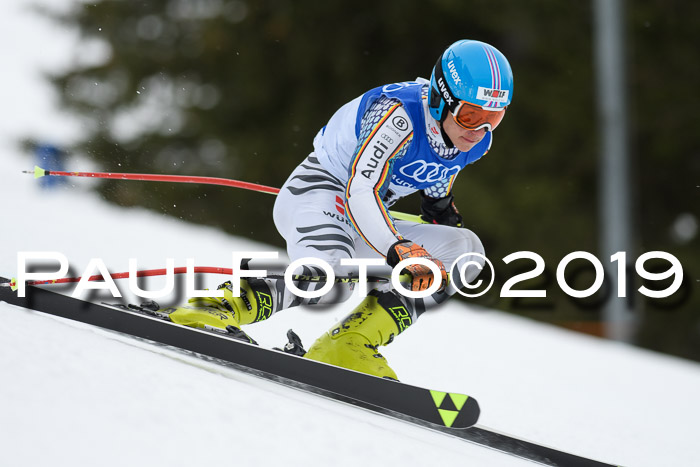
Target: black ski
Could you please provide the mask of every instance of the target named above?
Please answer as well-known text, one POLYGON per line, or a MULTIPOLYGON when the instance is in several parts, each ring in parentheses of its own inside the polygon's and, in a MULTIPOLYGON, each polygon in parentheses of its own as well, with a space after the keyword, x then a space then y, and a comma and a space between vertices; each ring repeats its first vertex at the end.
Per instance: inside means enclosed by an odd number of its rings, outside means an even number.
POLYGON ((313 361, 226 337, 222 334, 182 326, 137 312, 114 307, 96 304, 35 287, 29 286, 26 290, 26 297, 20 298, 7 287, 0 287, 0 300, 16 305, 183 349, 223 361, 243 371, 290 386, 342 401, 399 419, 455 430, 471 427, 477 422, 480 411, 478 403, 474 398, 461 394, 435 391, 369 375, 313 361))
MULTIPOLYGON (((8 287, 0 287, 0 300, 14 305, 81 322, 184 350, 247 373, 282 384, 366 409, 544 465, 573 467, 586 466, 614 467, 613 465, 595 461, 475 426, 480 412, 479 406, 475 399, 462 394, 436 391, 375 377, 312 361, 282 352, 264 348, 226 337, 220 334, 181 326, 137 312, 109 306, 99 305, 32 286, 26 287, 26 297, 21 298, 8 287)), ((9 281, 0 276, 0 283, 9 281)))

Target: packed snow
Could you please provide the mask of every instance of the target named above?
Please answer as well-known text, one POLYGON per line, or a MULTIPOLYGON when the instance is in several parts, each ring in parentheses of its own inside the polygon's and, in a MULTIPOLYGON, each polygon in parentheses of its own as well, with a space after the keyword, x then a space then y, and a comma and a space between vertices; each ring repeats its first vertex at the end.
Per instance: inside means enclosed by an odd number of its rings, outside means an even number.
MULTIPOLYGON (((305 393, 110 332, 0 303, 0 466, 138 465, 167 466, 238 464, 243 465, 441 465, 522 466, 530 463, 362 410, 305 393)), ((544 325, 496 311, 467 306, 455 301, 427 314, 382 352, 404 382, 476 396, 483 410, 480 425, 594 459, 627 466, 697 465, 700 455, 696 428, 699 417, 700 365, 544 325)), ((128 258, 137 258, 140 268, 164 268, 166 258, 174 258, 179 267, 192 257, 197 265, 231 267, 232 251, 270 251, 272 247, 144 210, 119 208, 102 201, 90 191, 90 182, 75 180, 55 190, 42 190, 33 178, 20 172, 34 167, 33 159, 18 149, 17 138, 30 134, 65 144, 79 132, 79 125, 55 109, 55 97, 41 78, 40 71, 66 64, 55 57, 66 57, 77 38, 36 17, 20 0, 9 0, 0 5, 0 40, 17 45, 4 57, 2 94, 5 116, 0 131, 0 196, 3 202, 0 236, 0 276, 15 277, 19 251, 56 251, 68 257, 73 274, 81 275, 91 258, 101 258, 112 273, 128 270, 128 258)), ((307 345, 345 315, 358 299, 330 309, 292 309, 245 329, 264 346, 281 345, 288 327, 296 330, 307 345)), ((215 287, 224 276, 204 276, 205 287, 215 287)), ((85 169, 89 161, 69 160, 71 170, 85 169)), ((130 298, 125 281, 119 281, 120 290, 130 298)), ((161 284, 155 279, 147 283, 156 290, 161 284)))

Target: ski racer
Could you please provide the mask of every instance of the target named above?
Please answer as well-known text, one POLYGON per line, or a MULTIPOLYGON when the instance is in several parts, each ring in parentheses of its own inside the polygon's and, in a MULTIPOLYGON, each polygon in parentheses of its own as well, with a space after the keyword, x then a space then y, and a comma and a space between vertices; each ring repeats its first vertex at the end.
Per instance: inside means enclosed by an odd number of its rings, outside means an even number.
MULTIPOLYGON (((376 87, 342 106, 314 138, 312 153, 289 175, 274 205, 274 223, 286 242, 290 260, 313 257, 326 261, 338 275, 356 273, 358 268, 340 265, 343 258, 384 258, 391 268, 406 258, 424 258, 434 263, 441 273, 437 278, 426 265, 412 264, 405 269, 411 276, 410 290, 426 291, 435 280, 440 281, 439 290, 426 298, 408 298, 386 283, 374 288, 350 314, 317 339, 303 357, 382 377, 399 379, 378 350, 412 325, 424 311, 444 301, 479 274, 483 258, 465 253, 485 254, 482 243, 474 232, 464 228, 463 218, 455 206, 452 191, 458 172, 483 157, 491 147, 493 135, 513 97, 512 69, 503 54, 492 46, 476 40, 461 40, 449 46, 439 57, 429 80, 421 79, 376 87), (422 223, 393 219, 387 209, 399 199, 420 190, 422 223), (459 257, 455 271, 472 261, 465 274, 454 274, 448 287, 447 273, 459 257)), ((241 338, 249 338, 239 326, 267 319, 280 310, 299 305, 316 305, 343 301, 350 296, 350 288, 343 284, 321 298, 303 299, 292 294, 281 279, 244 278, 239 285, 241 296, 234 296, 230 282, 223 284, 224 298, 191 298, 189 304, 168 313, 171 321, 189 326, 225 329, 241 338)), ((321 287, 323 283, 299 282, 298 288, 310 290, 321 287)), ((322 275, 323 270, 306 266, 301 274, 322 275)))

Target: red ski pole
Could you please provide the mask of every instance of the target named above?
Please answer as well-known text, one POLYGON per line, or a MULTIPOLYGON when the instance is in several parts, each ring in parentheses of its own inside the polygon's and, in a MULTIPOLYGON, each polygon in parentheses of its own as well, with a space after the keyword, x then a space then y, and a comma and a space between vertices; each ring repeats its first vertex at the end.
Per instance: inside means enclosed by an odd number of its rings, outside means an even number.
MULTIPOLYGON (((26 285, 44 285, 79 282, 83 277, 69 277, 60 279, 46 280, 40 280, 26 281, 26 285)), ((194 267, 194 273, 232 274, 232 268, 210 267, 194 267)), ((136 272, 136 277, 161 276, 167 274, 167 269, 162 268, 160 269, 140 270, 136 272)), ((110 274, 111 279, 121 279, 129 277, 129 272, 122 272, 118 273, 110 274)), ((8 286, 15 290, 16 288, 16 280, 14 277, 10 282, 0 283, 0 286, 8 286)), ((88 281, 95 281, 104 280, 104 275, 94 275, 87 278, 88 281)), ((182 274, 187 272, 187 267, 176 267, 173 272, 176 274, 182 274)))
MULTIPOLYGON (((48 285, 66 283, 73 283, 81 281, 83 277, 69 277, 60 279, 44 280, 38 280, 26 281, 26 285, 36 286, 37 285, 48 285)), ((211 267, 204 266, 202 267, 196 266, 192 269, 194 273, 207 273, 227 275, 233 275, 233 268, 211 267)), ((312 276, 295 274, 291 276, 293 281, 310 282, 326 282, 326 276, 312 276)), ((159 269, 139 270, 135 272, 137 277, 162 276, 168 273, 166 268, 159 269)), ((336 276, 335 282, 346 283, 354 283, 359 282, 359 278, 355 276, 336 276)), ((17 283, 16 278, 12 278, 9 282, 0 283, 0 287, 10 287, 13 291, 17 289, 17 283)), ((390 280, 388 277, 367 276, 367 282, 386 282, 390 280)), ((130 272, 122 272, 118 273, 108 274, 113 279, 123 279, 129 277, 130 272)), ((173 274, 183 274, 187 273, 187 267, 177 267, 173 269, 173 274)), ((104 275, 94 275, 89 277, 85 280, 92 281, 104 280, 104 275)), ((268 274, 264 277, 275 279, 283 279, 285 275, 275 274, 268 274)), ((406 275, 400 275, 402 281, 410 281, 410 277, 406 275)))
MULTIPOLYGON (((281 189, 264 185, 222 178, 198 176, 164 175, 154 174, 119 173, 109 172, 79 172, 51 171, 35 166, 34 171, 23 171, 23 173, 34 174, 35 179, 45 176, 80 177, 125 180, 154 181, 184 183, 194 183, 227 186, 276 195, 277 195, 281 189)), ((398 212, 390 211, 391 216, 395 219, 405 220, 420 223, 425 223, 419 216, 398 212)))
POLYGON ((229 179, 199 176, 164 175, 154 174, 120 173, 106 172, 77 172, 51 171, 35 166, 34 171, 24 171, 23 173, 34 174, 35 179, 45 176, 53 176, 76 177, 99 178, 125 180, 154 181, 184 183, 191 183, 217 185, 228 186, 277 195, 280 189, 263 185, 229 179))

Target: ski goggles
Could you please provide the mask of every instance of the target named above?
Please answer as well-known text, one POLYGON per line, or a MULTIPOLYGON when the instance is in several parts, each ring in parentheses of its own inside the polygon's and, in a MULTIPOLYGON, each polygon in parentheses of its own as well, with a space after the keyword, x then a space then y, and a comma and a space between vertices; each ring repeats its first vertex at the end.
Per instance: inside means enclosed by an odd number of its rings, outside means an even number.
POLYGON ((478 130, 485 127, 488 131, 493 131, 500 123, 504 116, 506 108, 488 110, 477 105, 471 104, 465 101, 459 101, 454 110, 450 109, 452 115, 455 122, 462 128, 470 130, 478 130))
POLYGON ((461 127, 468 130, 478 130, 485 127, 488 131, 493 131, 500 123, 504 116, 506 107, 489 109, 457 98, 448 85, 442 67, 442 55, 438 60, 434 68, 436 82, 440 90, 435 89, 435 95, 430 98, 442 99, 457 124, 461 127))

